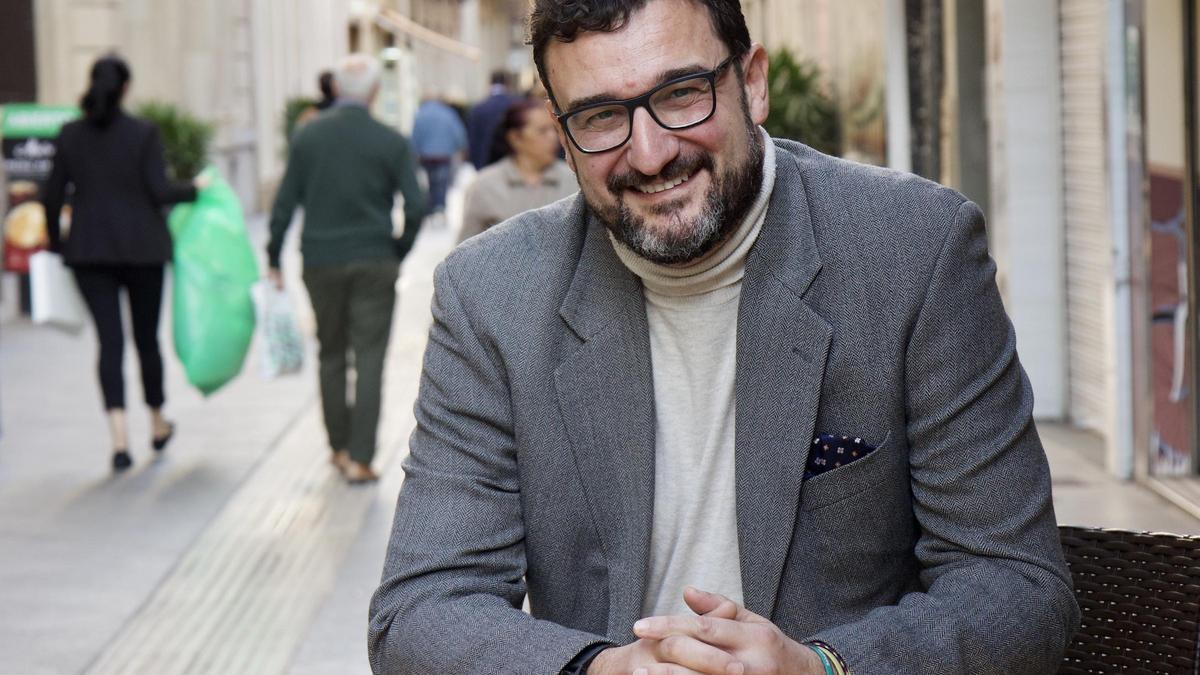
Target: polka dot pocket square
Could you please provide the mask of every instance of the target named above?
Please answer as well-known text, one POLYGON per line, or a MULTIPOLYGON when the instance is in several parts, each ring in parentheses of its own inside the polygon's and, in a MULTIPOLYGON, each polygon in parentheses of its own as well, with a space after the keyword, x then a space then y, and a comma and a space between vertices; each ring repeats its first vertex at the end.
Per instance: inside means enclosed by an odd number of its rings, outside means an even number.
POLYGON ((814 438, 809 454, 803 479, 806 480, 849 464, 859 460, 874 452, 877 447, 866 443, 862 438, 850 436, 822 434, 814 438))

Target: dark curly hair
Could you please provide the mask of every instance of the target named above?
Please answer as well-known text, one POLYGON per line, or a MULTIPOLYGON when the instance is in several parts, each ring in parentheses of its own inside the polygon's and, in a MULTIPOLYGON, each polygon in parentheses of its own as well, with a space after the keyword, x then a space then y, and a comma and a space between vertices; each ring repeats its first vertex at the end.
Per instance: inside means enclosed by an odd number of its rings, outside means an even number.
MULTIPOLYGON (((582 32, 612 32, 622 28, 633 13, 643 8, 649 0, 535 0, 529 19, 529 33, 527 43, 532 46, 535 64, 550 99, 557 106, 545 65, 546 50, 551 41, 571 42, 582 32)), ((732 55, 742 55, 751 48, 751 40, 739 0, 688 0, 708 10, 715 31, 732 55)))
POLYGON ((513 150, 507 138, 509 132, 522 129, 528 122, 528 114, 531 110, 542 107, 543 103, 533 99, 517 99, 505 112, 496 126, 489 152, 488 164, 494 163, 512 154, 513 150))

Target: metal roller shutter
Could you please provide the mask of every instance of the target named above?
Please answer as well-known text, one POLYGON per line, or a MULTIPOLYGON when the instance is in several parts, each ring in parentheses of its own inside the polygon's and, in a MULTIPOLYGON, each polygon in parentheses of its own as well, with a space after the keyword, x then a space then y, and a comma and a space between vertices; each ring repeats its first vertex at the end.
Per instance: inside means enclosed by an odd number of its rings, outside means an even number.
POLYGON ((1106 155, 1104 79, 1107 3, 1090 0, 1060 0, 1061 57, 1063 100, 1064 181, 1068 331, 1068 414, 1075 424, 1107 433, 1111 407, 1112 347, 1110 333, 1113 320, 1110 289, 1113 270, 1106 155))

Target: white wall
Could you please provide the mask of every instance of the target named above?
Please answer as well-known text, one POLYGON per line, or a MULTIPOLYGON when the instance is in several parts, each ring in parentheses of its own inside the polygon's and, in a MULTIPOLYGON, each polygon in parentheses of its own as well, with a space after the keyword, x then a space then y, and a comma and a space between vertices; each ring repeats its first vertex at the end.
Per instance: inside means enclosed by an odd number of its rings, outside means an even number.
POLYGON ((1184 82, 1183 62, 1184 46, 1183 30, 1179 28, 1184 22, 1183 9, 1179 2, 1148 2, 1145 8, 1146 33, 1153 38, 1145 41, 1145 89, 1147 98, 1154 103, 1145 106, 1146 148, 1148 163, 1158 169, 1181 173, 1185 170, 1185 92, 1180 83, 1184 82))
POLYGON ((320 72, 332 68, 348 50, 349 3, 345 0, 306 0, 298 2, 251 0, 251 13, 255 118, 254 127, 258 142, 258 174, 260 184, 266 188, 264 197, 269 200, 273 194, 273 185, 281 176, 284 164, 285 139, 282 134, 282 118, 286 101, 297 96, 318 97, 317 79, 320 72))
POLYGON ((1061 420, 1066 408, 1066 347, 1062 186, 1061 92, 1059 77, 1059 40, 1057 3, 1044 0, 989 0, 989 68, 994 69, 990 77, 992 182, 991 242, 1001 271, 1000 280, 1005 303, 1015 327, 1020 357, 1031 380, 1035 396, 1035 417, 1061 420))
POLYGON ((296 95, 315 96, 317 72, 332 65, 345 52, 347 0, 212 0, 189 2, 178 0, 38 0, 35 10, 39 99, 46 103, 76 103, 86 85, 90 65, 96 57, 113 50, 127 59, 133 72, 129 104, 152 99, 173 103, 217 126, 213 158, 238 189, 248 210, 257 208, 262 185, 272 183, 280 173, 283 142, 280 130, 284 102, 296 95))
POLYGON ((1131 147, 1141 146, 1138 142, 1131 143, 1131 133, 1139 133, 1141 120, 1131 119, 1127 97, 1129 93, 1125 4, 1124 0, 1108 0, 1103 16, 1104 30, 1106 137, 1109 171, 1110 217, 1109 229, 1112 248, 1110 349, 1110 418, 1105 426, 1107 444, 1106 465, 1114 475, 1127 480, 1135 476, 1136 434, 1138 414, 1143 414, 1141 401, 1151 400, 1148 381, 1135 379, 1134 354, 1140 331, 1134 331, 1134 307, 1141 305, 1134 300, 1133 245, 1131 207, 1142 201, 1140 188, 1135 188, 1137 181, 1130 180, 1131 147))
POLYGON ((887 164, 890 168, 907 172, 912 171, 909 81, 907 62, 907 42, 904 0, 885 0, 885 25, 886 113, 887 164))

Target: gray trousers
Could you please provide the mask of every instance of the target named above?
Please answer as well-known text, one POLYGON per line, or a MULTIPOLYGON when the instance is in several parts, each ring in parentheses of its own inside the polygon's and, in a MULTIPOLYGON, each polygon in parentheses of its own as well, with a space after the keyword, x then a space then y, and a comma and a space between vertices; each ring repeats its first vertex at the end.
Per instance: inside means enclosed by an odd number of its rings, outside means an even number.
POLYGON ((353 460, 369 465, 376 451, 376 435, 380 411, 384 363, 396 298, 395 285, 400 264, 395 260, 358 262, 339 265, 304 268, 303 277, 315 314, 319 347, 319 376, 323 410, 330 446, 333 451, 348 450, 353 460), (353 402, 347 396, 351 352, 356 378, 353 402))

